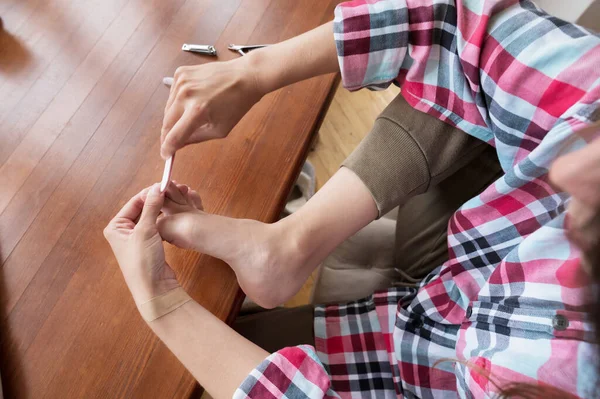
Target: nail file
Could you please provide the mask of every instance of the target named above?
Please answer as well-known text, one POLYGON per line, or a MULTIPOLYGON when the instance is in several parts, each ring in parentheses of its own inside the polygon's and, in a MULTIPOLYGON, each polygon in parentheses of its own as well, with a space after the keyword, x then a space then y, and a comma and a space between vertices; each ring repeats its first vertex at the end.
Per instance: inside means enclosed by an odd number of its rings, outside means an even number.
POLYGON ((171 179, 172 168, 173 168, 174 155, 173 155, 166 160, 162 179, 160 187, 160 191, 161 193, 165 191, 171 179))

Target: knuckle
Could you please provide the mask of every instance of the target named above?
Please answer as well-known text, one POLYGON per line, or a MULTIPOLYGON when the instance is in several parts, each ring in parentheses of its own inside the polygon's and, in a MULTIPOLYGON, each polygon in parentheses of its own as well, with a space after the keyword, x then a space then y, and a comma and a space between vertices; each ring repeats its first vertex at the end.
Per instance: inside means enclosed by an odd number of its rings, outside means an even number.
POLYGON ((179 91, 179 93, 182 97, 187 98, 189 98, 193 96, 194 92, 192 85, 188 83, 183 83, 179 91))
POLYGON ((171 134, 167 135, 163 144, 164 147, 170 150, 175 148, 177 145, 179 141, 179 138, 174 134, 171 134))
POLYGON ((185 85, 182 85, 180 90, 179 91, 179 95, 180 93, 181 97, 188 98, 192 96, 192 89, 189 84, 184 84, 185 85))
POLYGON ((161 198, 157 196, 152 196, 154 197, 150 197, 147 201, 147 206, 151 208, 155 208, 161 205, 161 198))
POLYGON ((175 85, 174 87, 175 95, 175 99, 182 96, 183 92, 184 92, 185 82, 181 79, 179 79, 175 85))
POLYGON ((209 106, 208 102, 195 102, 192 106, 192 111, 195 116, 195 117, 199 117, 207 110, 209 106))
POLYGON ((205 107, 206 105, 206 103, 200 103, 198 102, 193 105, 193 111, 197 114, 201 113, 205 107))
POLYGON ((174 74, 174 78, 181 78, 182 75, 187 72, 187 67, 185 66, 181 66, 176 69, 174 74))
POLYGON ((170 115, 165 115, 165 117, 163 119, 161 131, 161 133, 165 133, 169 130, 171 129, 173 122, 173 117, 170 115))

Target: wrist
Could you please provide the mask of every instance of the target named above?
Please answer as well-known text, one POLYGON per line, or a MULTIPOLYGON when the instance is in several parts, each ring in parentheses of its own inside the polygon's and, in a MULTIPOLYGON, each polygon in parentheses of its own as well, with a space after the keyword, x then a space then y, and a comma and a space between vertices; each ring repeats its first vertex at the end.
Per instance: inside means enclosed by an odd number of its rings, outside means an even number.
POLYGON ((268 56, 266 47, 261 49, 254 50, 239 60, 245 63, 245 71, 247 71, 249 79, 251 79, 257 92, 261 97, 284 86, 277 83, 276 73, 269 64, 268 56))
POLYGON ((143 303, 137 305, 139 313, 146 322, 149 325, 174 312, 181 308, 193 300, 181 286, 170 290, 143 303))
POLYGON ((135 278, 136 284, 129 284, 130 291, 135 302, 138 306, 143 303, 160 296, 180 286, 179 282, 174 278, 167 278, 155 281, 143 282, 144 278, 135 278))
POLYGON ((251 51, 248 55, 241 58, 250 72, 254 77, 258 89, 263 96, 282 87, 307 79, 327 73, 339 72, 339 66, 333 31, 333 23, 332 21, 294 38, 263 48, 251 51))

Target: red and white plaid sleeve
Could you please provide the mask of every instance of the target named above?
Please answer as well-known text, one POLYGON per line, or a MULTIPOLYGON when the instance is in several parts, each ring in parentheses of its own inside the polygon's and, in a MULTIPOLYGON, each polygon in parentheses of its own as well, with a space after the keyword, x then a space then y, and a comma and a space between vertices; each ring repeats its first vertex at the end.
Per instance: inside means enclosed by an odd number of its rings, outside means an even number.
POLYGON ((270 355, 257 367, 252 371, 236 391, 233 397, 235 399, 258 398, 262 399, 269 398, 316 398, 340 398, 337 394, 330 389, 331 384, 329 375, 316 355, 313 347, 305 345, 285 348, 270 355))
POLYGON ((335 8, 334 32, 340 68, 344 87, 350 90, 356 90, 366 87, 375 90, 387 88, 397 77, 407 54, 409 37, 408 10, 405 0, 393 0, 371 1, 357 0, 340 4, 335 8))
POLYGON ((393 82, 402 87, 402 94, 411 105, 497 147, 503 167, 512 166, 536 147, 550 130, 556 130, 557 124, 569 119, 571 127, 577 129, 577 123, 589 123, 591 110, 600 93, 596 73, 581 73, 589 68, 599 54, 598 38, 582 28, 546 14, 531 1, 500 0, 355 0, 339 4, 335 9, 334 34, 343 84, 349 90, 385 88, 393 82))

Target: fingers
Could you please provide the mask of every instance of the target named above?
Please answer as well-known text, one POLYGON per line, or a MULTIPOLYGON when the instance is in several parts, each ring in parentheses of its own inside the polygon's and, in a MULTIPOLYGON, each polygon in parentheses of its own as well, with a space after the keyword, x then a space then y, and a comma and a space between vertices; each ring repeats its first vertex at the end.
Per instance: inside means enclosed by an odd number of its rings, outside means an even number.
POLYGON ((550 180, 563 191, 567 192, 579 200, 593 207, 600 207, 600 170, 597 166, 600 161, 600 139, 597 139, 578 150, 562 156, 554 162, 550 169, 550 180))
POLYGON ((598 210, 588 206, 574 198, 573 198, 569 204, 567 216, 565 220, 566 234, 568 239, 576 245, 588 256, 595 259, 598 253, 597 247, 600 242, 600 213, 598 210))
POLYGON ((185 109, 181 104, 179 106, 173 107, 174 101, 182 96, 183 86, 187 81, 189 67, 181 66, 176 69, 174 76, 170 80, 170 91, 168 100, 167 100, 164 112, 163 126, 161 130, 161 145, 164 141, 167 134, 175 124, 179 120, 185 109))
POLYGON ((176 70, 173 76, 170 95, 166 105, 168 109, 171 106, 180 90, 182 85, 187 82, 191 67, 187 66, 179 66, 176 70))
POLYGON ((113 220, 120 219, 125 219, 133 221, 139 216, 142 210, 144 203, 145 197, 150 188, 149 187, 144 189, 130 199, 121 209, 113 219, 113 220))
POLYGON ((173 107, 165 108, 165 114, 163 120, 163 125, 161 131, 161 145, 164 144, 167 135, 173 127, 182 116, 185 110, 182 106, 173 107))
POLYGON ((108 224, 105 228, 103 232, 106 239, 111 243, 111 238, 114 233, 119 230, 132 230, 135 226, 136 220, 140 215, 144 205, 145 196, 149 189, 150 188, 145 188, 133 197, 125 204, 108 224))
POLYGON ((588 143, 593 141, 597 138, 600 138, 600 122, 596 122, 575 132, 578 136, 584 139, 588 143))
POLYGON ((187 140, 197 127, 207 122, 206 114, 203 110, 199 110, 198 113, 193 110, 186 110, 180 118, 178 119, 173 128, 168 131, 161 147, 161 156, 166 159, 174 154, 179 149, 187 144, 187 140))
POLYGON ((170 92, 169 97, 166 104, 165 112, 169 110, 176 97, 178 91, 181 84, 185 79, 185 73, 186 67, 182 66, 177 68, 173 76, 170 81, 170 92))
POLYGON ((164 195, 160 191, 160 184, 154 184, 150 189, 146 196, 142 211, 139 223, 141 225, 154 225, 160 213, 164 203, 164 195))

